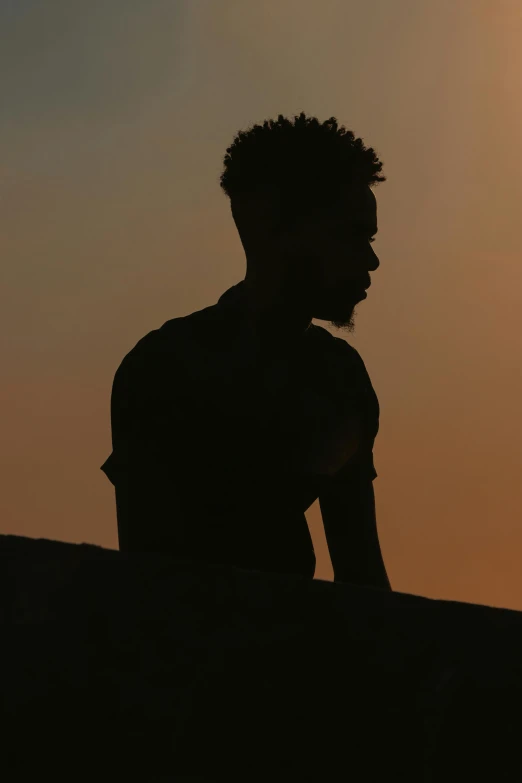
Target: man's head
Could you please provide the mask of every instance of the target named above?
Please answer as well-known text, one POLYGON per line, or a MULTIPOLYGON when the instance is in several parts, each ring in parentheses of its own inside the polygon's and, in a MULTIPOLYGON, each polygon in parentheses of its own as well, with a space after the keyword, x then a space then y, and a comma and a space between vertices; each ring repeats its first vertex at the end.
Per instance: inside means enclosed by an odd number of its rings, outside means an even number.
POLYGON ((318 319, 330 321, 332 325, 353 331, 353 309, 365 296, 364 290, 370 283, 369 272, 377 269, 379 262, 370 244, 377 230, 376 201, 370 186, 386 179, 380 173, 382 165, 372 148, 367 148, 333 118, 322 123, 301 113, 293 123, 279 114, 277 122, 269 120, 237 135, 224 160, 225 168, 220 179, 221 187, 230 198, 232 212, 246 255, 248 280, 268 297, 272 294, 288 304, 288 309, 318 319))

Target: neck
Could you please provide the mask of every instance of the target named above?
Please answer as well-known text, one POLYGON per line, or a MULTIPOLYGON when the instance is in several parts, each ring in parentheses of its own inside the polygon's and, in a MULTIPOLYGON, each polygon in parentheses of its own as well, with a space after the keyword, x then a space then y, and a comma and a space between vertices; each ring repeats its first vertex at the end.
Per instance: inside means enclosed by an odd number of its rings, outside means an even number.
POLYGON ((312 317, 305 307, 299 305, 292 296, 292 292, 289 286, 285 286, 278 281, 265 278, 261 279, 247 272, 244 282, 243 299, 243 324, 250 337, 257 343, 275 348, 284 347, 289 343, 303 336, 311 324, 312 317))

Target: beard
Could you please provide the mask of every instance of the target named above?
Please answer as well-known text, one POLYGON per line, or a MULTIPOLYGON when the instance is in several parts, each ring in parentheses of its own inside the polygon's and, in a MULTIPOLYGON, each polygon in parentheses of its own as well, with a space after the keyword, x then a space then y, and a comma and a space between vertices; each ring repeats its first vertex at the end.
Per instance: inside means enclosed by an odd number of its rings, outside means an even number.
POLYGON ((325 282, 322 271, 321 256, 313 253, 303 253, 298 256, 289 256, 285 266, 284 287, 288 292, 289 299, 299 302, 299 307, 303 310, 313 313, 312 318, 326 321, 333 327, 352 334, 355 329, 355 308, 359 301, 358 297, 346 283, 339 287, 325 282))
POLYGON ((355 329, 355 309, 357 302, 350 301, 350 293, 337 291, 332 293, 320 302, 314 309, 317 314, 313 316, 319 319, 328 321, 329 325, 348 333, 353 333, 355 329))
POLYGON ((348 317, 329 321, 329 324, 334 327, 348 333, 353 333, 355 330, 355 314, 353 310, 352 312, 348 317))

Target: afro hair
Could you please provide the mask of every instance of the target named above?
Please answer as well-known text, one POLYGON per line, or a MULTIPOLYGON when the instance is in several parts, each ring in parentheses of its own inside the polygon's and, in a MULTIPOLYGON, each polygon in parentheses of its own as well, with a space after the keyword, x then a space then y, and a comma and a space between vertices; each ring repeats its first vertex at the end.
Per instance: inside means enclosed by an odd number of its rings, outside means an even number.
POLYGON ((269 193, 277 222, 291 221, 297 214, 316 209, 328 209, 338 201, 343 186, 355 183, 371 185, 387 180, 381 173, 382 164, 372 147, 365 147, 361 138, 355 138, 354 133, 338 123, 334 116, 322 123, 315 117, 308 117, 302 112, 292 121, 280 114, 277 121, 270 119, 237 133, 224 158, 224 169, 220 176, 220 186, 231 202, 232 212, 250 197, 264 191, 269 193))

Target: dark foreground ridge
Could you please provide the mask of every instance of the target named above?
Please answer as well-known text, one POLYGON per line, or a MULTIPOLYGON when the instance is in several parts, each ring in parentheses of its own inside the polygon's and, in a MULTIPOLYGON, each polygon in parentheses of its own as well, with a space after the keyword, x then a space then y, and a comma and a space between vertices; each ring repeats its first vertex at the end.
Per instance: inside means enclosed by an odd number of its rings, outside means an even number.
POLYGON ((522 732, 522 612, 426 598, 336 583, 183 562, 159 555, 127 555, 93 546, 0 535, 1 568, 3 767, 5 781, 24 779, 29 768, 74 780, 213 781, 390 781, 496 781, 522 781, 520 743, 522 732))

